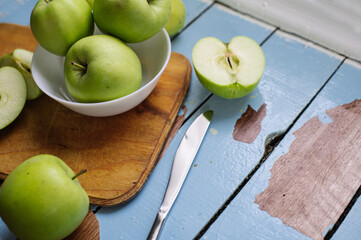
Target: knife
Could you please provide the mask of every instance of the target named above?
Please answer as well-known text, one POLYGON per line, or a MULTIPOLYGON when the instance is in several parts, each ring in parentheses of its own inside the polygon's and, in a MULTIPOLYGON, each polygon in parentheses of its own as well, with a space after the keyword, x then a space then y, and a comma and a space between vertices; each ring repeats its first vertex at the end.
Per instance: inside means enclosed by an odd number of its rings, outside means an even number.
POLYGON ((213 115, 213 110, 209 110, 197 117, 188 129, 183 138, 178 148, 174 158, 172 169, 167 188, 163 200, 152 227, 147 238, 149 240, 157 239, 158 237, 165 219, 171 208, 180 190, 187 175, 191 165, 196 155, 207 130, 213 115))

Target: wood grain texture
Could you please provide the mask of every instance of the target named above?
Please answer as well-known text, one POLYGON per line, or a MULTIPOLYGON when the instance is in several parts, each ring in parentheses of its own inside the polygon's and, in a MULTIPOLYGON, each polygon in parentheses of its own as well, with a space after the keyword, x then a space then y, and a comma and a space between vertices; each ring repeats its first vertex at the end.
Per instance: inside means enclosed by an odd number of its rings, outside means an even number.
MULTIPOLYGON (((106 206, 119 204, 131 199, 143 186, 156 163, 161 150, 179 110, 190 83, 191 67, 189 60, 181 54, 172 53, 170 61, 156 87, 149 97, 135 108, 123 114, 111 117, 99 118, 84 116, 73 112, 44 95, 36 100, 27 102, 25 108, 16 121, 0 133, 0 167, 1 177, 5 178, 17 165, 32 156, 43 153, 53 154, 61 158, 76 172, 85 168, 89 171, 78 179, 89 195, 91 204, 106 206)), ((29 28, 16 25, 5 25, 0 30, 1 41, 0 46, 0 53, 10 52, 17 47, 23 47, 31 50, 37 44, 30 34, 29 28)))
POLYGON ((321 123, 317 116, 312 118, 301 128, 294 133, 296 139, 291 145, 289 151, 277 160, 271 170, 271 177, 268 188, 256 197, 255 203, 259 204, 260 209, 268 212, 271 216, 280 218, 287 225, 314 239, 323 239, 323 234, 331 224, 335 223, 361 184, 361 156, 359 152, 361 145, 361 100, 356 100, 350 103, 325 111, 333 121, 326 124, 321 123))
POLYGON ((163 156, 169 145, 180 128, 183 124, 185 120, 185 114, 187 113, 187 109, 186 106, 182 105, 183 114, 177 116, 176 120, 175 120, 173 125, 170 131, 167 139, 161 152, 159 156, 159 158, 160 160, 163 156))
POLYGON ((249 105, 246 111, 242 116, 242 117, 238 119, 234 128, 233 134, 233 138, 238 141, 250 144, 254 141, 260 132, 261 130, 261 123, 264 118, 266 115, 266 104, 263 104, 258 111, 256 111, 250 106, 249 105))
POLYGON ((96 217, 90 209, 88 213, 83 221, 76 230, 63 240, 100 240, 99 222, 98 221, 96 217))
POLYGON ((24 26, 20 25, 5 23, 0 23, 0 57, 5 54, 11 53, 15 48, 21 48, 26 49, 32 51, 34 51, 37 45, 38 45, 29 27, 24 26))

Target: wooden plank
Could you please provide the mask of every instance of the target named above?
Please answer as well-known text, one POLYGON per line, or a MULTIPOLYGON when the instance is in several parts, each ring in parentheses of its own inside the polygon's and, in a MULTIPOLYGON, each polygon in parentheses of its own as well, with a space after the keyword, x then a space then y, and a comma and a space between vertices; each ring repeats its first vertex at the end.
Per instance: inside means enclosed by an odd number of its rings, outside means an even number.
MULTIPOLYGON (((272 133, 286 129, 317 92, 340 63, 340 59, 312 47, 302 42, 295 41, 282 35, 277 34, 269 39, 263 46, 266 57, 266 70, 260 84, 255 91, 246 97, 234 100, 225 100, 213 95, 190 120, 180 129, 146 185, 139 195, 124 207, 102 208, 97 214, 101 228, 101 237, 107 239, 144 239, 147 235, 161 202, 167 183, 174 154, 181 138, 192 120, 201 112, 212 108, 215 112, 209 131, 204 140, 193 165, 177 200, 167 219, 160 237, 164 239, 192 239, 208 221, 259 161, 263 154, 265 142, 272 133), (264 103, 267 107, 266 116, 261 123, 262 129, 252 145, 234 140, 232 135, 237 121, 250 105, 257 112, 264 103)), ((216 6, 209 10, 185 31, 179 37, 184 44, 184 52, 189 52, 190 44, 186 39, 192 42, 192 36, 203 36, 203 30, 209 27, 208 33, 224 39, 233 35, 235 30, 241 33, 248 30, 252 33, 244 32, 244 36, 250 34, 256 36, 257 25, 245 26, 242 19, 230 12, 216 6), (227 31, 227 25, 231 26, 233 33, 227 31)), ((193 89, 193 96, 199 96, 194 93, 200 89, 193 89)))
MULTIPOLYGON (((340 139, 336 138, 331 138, 324 143, 325 147, 330 144, 336 144, 335 149, 325 152, 326 158, 322 156, 322 150, 319 154, 323 164, 314 167, 318 170, 318 176, 322 176, 325 171, 330 171, 323 178, 315 179, 308 184, 294 184, 291 190, 290 186, 287 191, 297 190, 304 192, 303 188, 307 189, 311 186, 316 188, 332 179, 332 187, 327 184, 318 191, 324 196, 322 200, 314 200, 314 196, 308 196, 308 199, 304 199, 302 206, 303 213, 295 214, 291 218, 296 221, 301 218, 306 209, 315 208, 323 211, 314 216, 314 212, 310 213, 309 217, 304 220, 310 224, 306 227, 301 225, 289 227, 285 224, 291 225, 288 219, 272 217, 267 211, 261 211, 257 202, 264 202, 256 198, 270 186, 274 172, 274 166, 281 163, 282 158, 293 151, 293 144, 300 135, 300 129, 309 125, 316 117, 322 124, 320 128, 342 123, 333 113, 338 110, 343 109, 340 117, 360 114, 356 110, 355 106, 359 105, 361 97, 361 65, 346 61, 340 68, 282 141, 265 163, 248 183, 204 236, 211 239, 215 236, 223 236, 219 239, 229 239, 240 235, 246 239, 310 239, 298 231, 301 231, 315 239, 322 239, 335 222, 334 216, 340 216, 353 195, 360 185, 360 167, 356 157, 347 158, 348 154, 353 151, 359 152, 360 144, 357 140, 360 135, 356 135, 350 144, 341 146, 342 138, 346 138, 353 134, 354 128, 358 129, 360 125, 360 116, 342 129, 330 129, 336 132, 343 131, 343 135, 340 139), (338 150, 344 157, 340 165, 333 162, 333 158, 338 156, 326 156, 338 150), (327 220, 327 227, 320 230, 318 228, 324 220, 327 220), (322 215, 317 224, 311 222, 322 215), (316 230, 318 235, 311 233, 316 230), (308 228, 312 232, 305 232, 308 228), (343 193, 335 193, 339 190, 343 193)), ((360 234, 358 221, 361 214, 357 203, 353 213, 348 216, 348 220, 343 223, 332 239, 359 239, 360 234)), ((302 174, 295 172, 294 176, 300 180, 307 179, 311 171, 306 172, 302 169, 298 169, 302 174)), ((314 139, 310 133, 309 140, 302 141, 304 145, 310 144, 314 139)), ((279 201, 280 205, 290 206, 290 202, 279 201)), ((283 165, 291 170, 292 165, 285 162, 283 165)))
POLYGON ((361 202, 360 198, 359 198, 340 226, 331 239, 334 240, 359 240, 361 235, 361 220, 360 222, 361 214, 361 202))
POLYGON ((2 220, 1 218, 0 220, 0 235, 1 239, 12 240, 16 240, 17 238, 13 235, 5 224, 2 220))
POLYGON ((193 19, 199 15, 209 6, 215 1, 212 0, 182 0, 185 5, 186 9, 186 17, 185 26, 189 24, 193 19))

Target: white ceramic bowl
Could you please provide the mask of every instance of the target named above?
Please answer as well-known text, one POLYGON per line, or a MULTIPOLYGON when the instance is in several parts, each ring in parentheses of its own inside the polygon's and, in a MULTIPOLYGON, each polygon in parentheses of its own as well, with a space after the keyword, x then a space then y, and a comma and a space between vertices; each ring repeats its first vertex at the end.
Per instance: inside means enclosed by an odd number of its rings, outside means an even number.
MULTIPOLYGON (((151 38, 141 43, 128 44, 135 52, 138 56, 141 62, 142 68, 142 83, 140 89, 128 95, 121 98, 109 101, 97 103, 79 103, 70 95, 66 87, 64 77, 64 62, 65 58, 52 54, 44 49, 39 45, 34 52, 31 69, 35 82, 44 93, 66 107, 81 114, 98 117, 116 115, 132 109, 146 99, 155 87, 169 60, 171 52, 171 45, 168 33, 164 29, 151 38)), ((101 34, 97 28, 94 34, 101 34)))

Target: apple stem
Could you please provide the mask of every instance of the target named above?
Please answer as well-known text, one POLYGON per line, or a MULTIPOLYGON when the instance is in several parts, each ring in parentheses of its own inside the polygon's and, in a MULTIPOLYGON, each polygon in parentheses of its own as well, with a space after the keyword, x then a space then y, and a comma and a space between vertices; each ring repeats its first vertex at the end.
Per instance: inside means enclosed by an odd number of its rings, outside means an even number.
POLYGON ((72 65, 82 69, 87 70, 85 69, 87 68, 82 65, 74 62, 70 62, 71 64, 72 65))
POLYGON ((80 171, 72 177, 72 181, 73 180, 77 178, 81 175, 87 172, 87 169, 83 169, 80 171))

